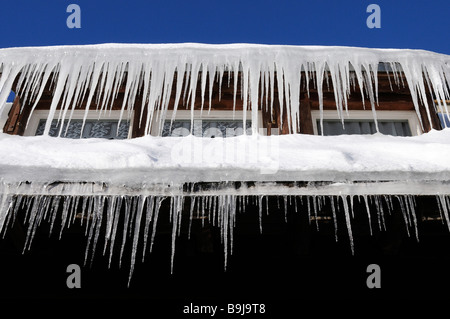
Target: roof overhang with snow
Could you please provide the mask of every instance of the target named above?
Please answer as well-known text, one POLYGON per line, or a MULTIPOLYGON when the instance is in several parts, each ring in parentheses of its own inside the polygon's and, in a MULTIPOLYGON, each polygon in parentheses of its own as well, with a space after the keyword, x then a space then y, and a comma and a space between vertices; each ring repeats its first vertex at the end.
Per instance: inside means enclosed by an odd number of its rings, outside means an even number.
MULTIPOLYGON (((419 50, 375 49, 347 47, 277 46, 242 44, 222 45, 185 44, 137 45, 104 44, 100 45, 1 49, 0 54, 1 71, 0 86, 0 105, 4 105, 13 85, 25 100, 37 101, 49 82, 53 83, 53 96, 43 137, 21 137, 2 134, 0 140, 1 155, 0 166, 2 180, 5 185, 15 185, 25 182, 49 184, 55 182, 106 183, 112 187, 130 187, 165 184, 176 185, 205 182, 320 182, 343 183, 388 181, 405 184, 425 181, 436 183, 450 180, 450 161, 449 130, 433 131, 422 136, 405 138, 380 135, 324 137, 295 134, 280 136, 262 136, 258 134, 258 100, 263 90, 269 97, 276 87, 285 89, 279 90, 280 109, 287 112, 291 131, 296 133, 300 111, 299 99, 301 72, 313 79, 319 95, 319 108, 322 113, 321 93, 324 82, 330 80, 334 93, 337 112, 342 121, 347 110, 347 98, 354 80, 360 88, 362 97, 367 96, 376 122, 376 107, 378 99, 377 74, 381 65, 397 81, 400 74, 405 77, 417 114, 420 107, 424 107, 428 116, 437 110, 448 112, 446 102, 449 98, 450 56, 419 50), (77 100, 98 98, 101 110, 108 111, 108 102, 113 98, 121 82, 116 79, 126 79, 122 113, 133 108, 138 89, 142 89, 146 98, 142 100, 148 118, 139 118, 148 127, 154 117, 164 121, 170 94, 175 91, 175 101, 179 101, 184 93, 194 102, 199 82, 200 94, 206 108, 212 80, 222 81, 226 73, 240 74, 242 81, 243 108, 251 111, 253 135, 221 139, 204 139, 191 136, 183 138, 166 138, 147 136, 127 141, 75 140, 46 137, 52 119, 70 119, 77 100), (175 75, 181 72, 190 78, 189 85, 175 75), (437 105, 428 105, 427 92, 432 94, 437 105), (99 88, 103 95, 95 97, 95 93, 99 88)), ((89 101, 85 110, 85 119, 89 111, 89 101)))

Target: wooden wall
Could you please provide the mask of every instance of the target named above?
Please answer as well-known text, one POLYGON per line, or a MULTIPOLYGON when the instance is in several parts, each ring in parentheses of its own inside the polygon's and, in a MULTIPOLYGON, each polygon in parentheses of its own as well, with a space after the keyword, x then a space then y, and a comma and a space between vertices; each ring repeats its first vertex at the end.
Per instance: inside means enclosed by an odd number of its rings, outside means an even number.
MULTIPOLYGON (((380 104, 376 106, 376 110, 415 110, 406 82, 405 86, 399 87, 384 73, 378 72, 378 99, 380 104)), ((299 133, 308 134, 313 134, 313 126, 311 116, 311 110, 319 110, 319 103, 317 91, 311 79, 309 85, 309 96, 307 93, 305 76, 303 73, 300 104, 300 128, 299 133)), ((278 89, 275 85, 273 108, 273 114, 270 110, 270 106, 266 105, 266 96, 262 96, 259 108, 262 113, 262 126, 270 135, 271 129, 278 129, 280 135, 289 133, 286 108, 283 111, 283 120, 280 116, 278 93, 278 89)), ((24 131, 34 101, 30 101, 25 105, 17 93, 4 128, 5 133, 22 135, 24 131)), ((212 95, 212 110, 233 110, 233 78, 228 81, 226 74, 219 91, 219 83, 215 80, 212 95)), ((141 113, 142 97, 142 91, 135 100, 134 111, 135 116, 132 137, 144 136, 144 122, 139 128, 139 118, 141 113)), ((324 110, 336 110, 336 105, 332 85, 323 84, 323 102, 324 110)), ((359 87, 356 85, 348 99, 348 110, 364 110, 359 87)), ((42 110, 49 109, 52 99, 52 89, 48 83, 43 94, 37 104, 36 110, 42 110)), ((125 84, 120 87, 117 97, 113 102, 112 109, 120 109, 123 103, 125 84)), ((239 76, 237 89, 236 110, 242 110, 243 106, 241 95, 241 80, 239 76)), ((430 130, 431 126, 423 106, 420 110, 425 132, 430 130)), ((198 84, 194 108, 199 110, 202 106, 200 84, 198 84)), ((440 123, 436 113, 432 111, 432 123, 434 128, 440 129, 440 123)), ((181 98, 178 109, 190 109, 190 103, 185 103, 181 98)), ((175 98, 175 90, 174 88, 169 104, 169 109, 173 109, 175 98)), ((204 108, 209 108, 208 93, 208 85, 205 94, 204 108)), ((370 102, 366 95, 365 109, 370 111, 370 102)), ((75 109, 85 109, 86 99, 75 109)), ((93 102, 89 109, 94 109, 98 106, 93 102)), ((433 105, 429 94, 429 106, 433 105)), ((126 76, 122 81, 126 82, 126 76)), ((146 114, 144 109, 144 119, 146 114)))

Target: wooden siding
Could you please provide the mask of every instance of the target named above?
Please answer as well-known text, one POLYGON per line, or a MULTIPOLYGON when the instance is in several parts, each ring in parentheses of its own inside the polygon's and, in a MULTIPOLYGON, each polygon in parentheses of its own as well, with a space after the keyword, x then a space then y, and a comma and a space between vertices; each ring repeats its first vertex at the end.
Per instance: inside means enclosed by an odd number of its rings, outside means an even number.
MULTIPOLYGON (((378 73, 378 103, 376 110, 415 111, 409 90, 405 81, 399 88, 386 73, 378 73)), ((262 128, 267 130, 268 135, 274 130, 281 134, 289 134, 289 125, 285 106, 281 116, 278 97, 278 89, 275 84, 274 98, 272 111, 270 107, 271 102, 269 98, 262 94, 259 105, 262 115, 262 128)), ((311 79, 309 85, 309 94, 307 93, 305 76, 303 73, 300 103, 300 128, 299 133, 308 134, 313 134, 313 127, 311 117, 311 110, 320 110, 317 89, 311 79)), ((35 101, 28 101, 25 106, 20 96, 17 93, 3 132, 11 134, 23 135, 31 108, 35 101)), ((218 81, 215 81, 212 91, 211 110, 233 110, 233 96, 234 92, 232 75, 230 81, 225 74, 220 91, 218 81)), ((143 96, 141 90, 136 97, 134 107, 134 121, 132 137, 138 137, 145 135, 145 128, 146 109, 144 109, 142 123, 139 123, 143 96)), ((348 99, 348 110, 371 110, 370 100, 364 96, 365 105, 363 105, 360 89, 356 83, 348 99)), ((336 105, 331 81, 328 85, 323 82, 323 110, 336 110, 336 105)), ((44 110, 49 109, 52 99, 52 89, 48 83, 36 106, 36 110, 44 110)), ((123 102, 126 79, 125 77, 117 95, 112 104, 112 109, 117 110, 121 108, 123 102)), ((241 95, 241 79, 239 75, 235 110, 243 110, 243 101, 241 95)), ((425 132, 429 131, 431 127, 425 108, 421 105, 420 112, 425 132)), ((200 83, 197 87, 194 109, 199 110, 202 105, 200 83)), ((431 110, 431 122, 436 129, 440 129, 440 122, 436 113, 431 110)), ((180 98, 178 109, 190 109, 191 103, 180 98)), ((203 106, 206 110, 209 106, 209 89, 207 85, 203 106)), ((175 101, 175 84, 169 103, 169 109, 173 109, 175 101)), ((87 98, 77 105, 75 109, 85 109, 87 98)), ((98 108, 95 97, 89 109, 98 108)), ((432 97, 428 94, 429 105, 432 110, 433 103, 432 97)))

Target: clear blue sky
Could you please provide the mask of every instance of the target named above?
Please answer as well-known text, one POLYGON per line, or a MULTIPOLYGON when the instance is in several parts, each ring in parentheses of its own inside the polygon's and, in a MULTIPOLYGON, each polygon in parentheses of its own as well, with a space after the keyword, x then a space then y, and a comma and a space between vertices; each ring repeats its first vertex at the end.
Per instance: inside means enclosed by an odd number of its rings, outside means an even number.
POLYGON ((2 15, 0 21, 0 47, 106 43, 110 42, 135 43, 199 42, 204 43, 248 43, 314 45, 337 45, 391 48, 415 48, 450 54, 450 0, 311 0, 307 1, 299 0, 230 0, 226 1, 208 0, 112 0, 108 1, 100 0, 4 0, 2 4, 2 15), (381 29, 369 29, 366 25, 366 7, 373 2, 381 7, 381 29), (70 3, 78 4, 81 8, 81 29, 68 29, 65 21, 69 15, 65 10, 70 3))

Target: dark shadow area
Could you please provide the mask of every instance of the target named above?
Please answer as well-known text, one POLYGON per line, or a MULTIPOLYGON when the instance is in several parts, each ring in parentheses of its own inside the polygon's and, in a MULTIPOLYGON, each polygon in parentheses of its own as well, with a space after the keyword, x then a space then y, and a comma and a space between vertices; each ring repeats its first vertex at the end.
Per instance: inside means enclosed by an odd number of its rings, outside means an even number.
MULTIPOLYGON (((355 197, 351 221, 354 249, 352 256, 342 204, 335 197, 336 231, 330 202, 328 198, 314 211, 311 197, 298 200, 296 213, 294 198, 287 203, 285 215, 283 198, 270 197, 267 207, 263 198, 262 231, 260 234, 258 198, 252 198, 245 204, 245 211, 237 213, 233 241, 233 252, 228 257, 228 269, 224 270, 224 254, 219 227, 211 225, 207 217, 194 216, 188 239, 189 214, 183 215, 181 231, 176 243, 173 274, 170 273, 172 228, 169 218, 169 200, 163 201, 152 253, 147 253, 142 263, 142 250, 138 249, 135 268, 129 288, 127 284, 129 275, 132 238, 128 235, 119 269, 119 259, 123 234, 118 232, 110 268, 109 266, 109 245, 104 256, 102 233, 99 237, 94 258, 85 265, 86 227, 77 220, 59 236, 60 230, 57 225, 49 237, 49 223, 43 220, 37 230, 29 251, 22 252, 28 226, 23 224, 21 211, 0 242, 0 254, 1 298, 24 299, 97 300, 101 299, 144 300, 155 307, 168 307, 173 314, 182 313, 183 307, 192 303, 218 305, 225 308, 230 303, 264 303, 272 311, 294 307, 298 301, 398 299, 440 300, 450 298, 446 288, 450 285, 450 235, 446 225, 440 217, 435 197, 415 198, 415 215, 417 219, 418 242, 416 238, 413 222, 407 229, 399 200, 392 199, 392 211, 381 216, 374 202, 369 200, 372 234, 364 201, 355 197), (66 270, 71 263, 81 266, 81 289, 69 289, 66 284, 69 274, 66 270), (381 270, 381 288, 368 289, 366 282, 369 275, 366 268, 371 264, 378 264, 381 270)), ((142 238, 138 245, 142 249, 142 238)))

